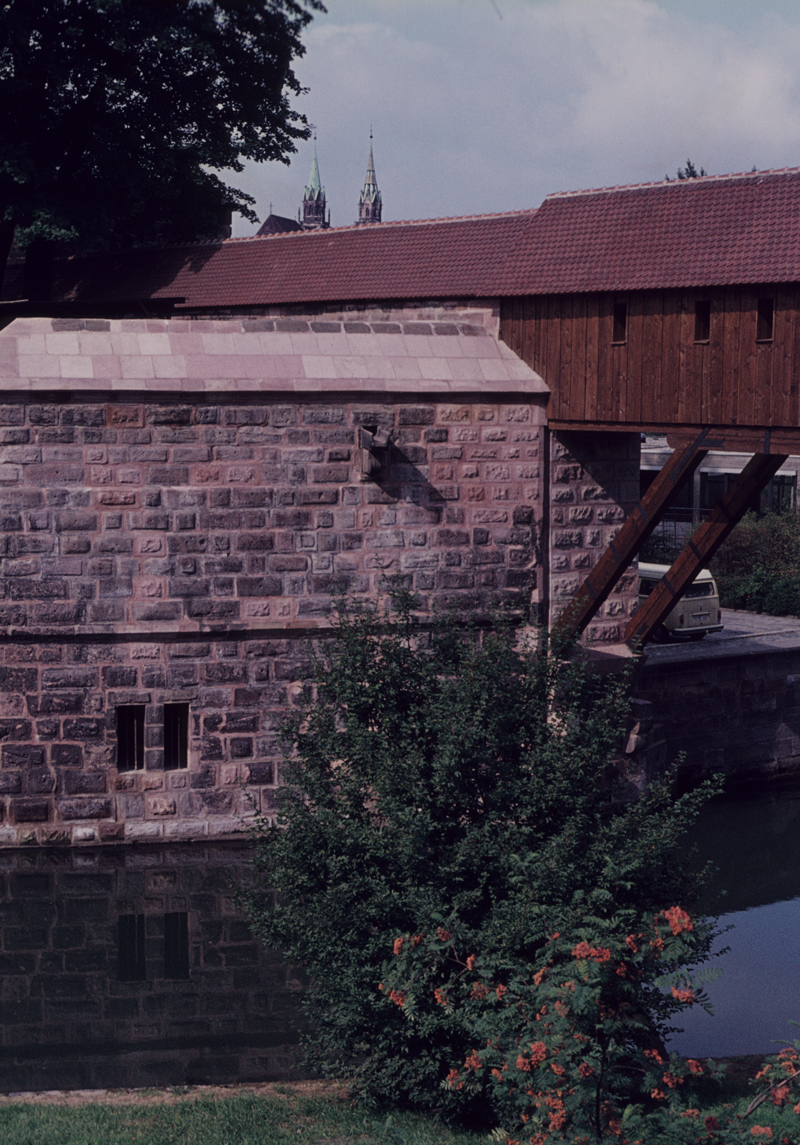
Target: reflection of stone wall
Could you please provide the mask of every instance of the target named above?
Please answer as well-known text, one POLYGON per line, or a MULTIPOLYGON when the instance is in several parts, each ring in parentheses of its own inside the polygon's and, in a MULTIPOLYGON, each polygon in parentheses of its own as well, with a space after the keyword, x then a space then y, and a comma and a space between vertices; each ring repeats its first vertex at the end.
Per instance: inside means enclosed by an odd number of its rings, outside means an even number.
POLYGON ((70 852, 5 852, 0 863, 0 1092, 60 1088, 98 1088, 276 1079, 295 1075, 298 1015, 296 974, 254 940, 233 899, 234 887, 248 885, 250 853, 232 845, 168 847, 70 852), (145 914, 146 981, 118 981, 118 915, 145 914), (190 971, 186 980, 164 978, 164 913, 188 912, 190 971))
MULTIPOLYGON (((551 614, 554 618, 561 613, 602 554, 639 498, 639 463, 640 435, 628 433, 587 433, 552 434, 550 445, 550 554, 551 614)), ((622 578, 586 631, 585 640, 589 643, 622 643, 626 623, 638 604, 638 581, 634 572, 628 572, 622 578)))

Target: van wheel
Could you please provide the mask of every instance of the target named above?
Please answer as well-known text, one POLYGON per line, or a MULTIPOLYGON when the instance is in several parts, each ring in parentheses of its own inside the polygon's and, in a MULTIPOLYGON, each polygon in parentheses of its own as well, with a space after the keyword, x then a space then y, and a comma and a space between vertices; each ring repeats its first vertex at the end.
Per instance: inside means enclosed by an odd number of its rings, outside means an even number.
POLYGON ((669 630, 662 624, 653 632, 652 639, 655 643, 664 644, 669 642, 671 638, 669 630))

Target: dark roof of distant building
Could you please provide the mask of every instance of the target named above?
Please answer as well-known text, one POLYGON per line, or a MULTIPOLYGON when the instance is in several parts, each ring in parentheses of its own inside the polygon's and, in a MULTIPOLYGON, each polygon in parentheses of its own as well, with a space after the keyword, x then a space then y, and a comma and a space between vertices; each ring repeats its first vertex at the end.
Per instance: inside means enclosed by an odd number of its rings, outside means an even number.
MULTIPOLYGON (((387 223, 231 240, 214 244, 100 255, 59 263, 55 299, 80 303, 98 300, 184 298, 183 307, 197 309, 437 298, 468 298, 701 287, 800 281, 800 168, 551 194, 539 208, 472 217, 387 223)), ((4 297, 15 297, 12 280, 4 286, 4 297)))
POLYGON ((278 234, 292 233, 302 230, 302 226, 297 220, 270 213, 259 229, 256 237, 261 237, 278 234))

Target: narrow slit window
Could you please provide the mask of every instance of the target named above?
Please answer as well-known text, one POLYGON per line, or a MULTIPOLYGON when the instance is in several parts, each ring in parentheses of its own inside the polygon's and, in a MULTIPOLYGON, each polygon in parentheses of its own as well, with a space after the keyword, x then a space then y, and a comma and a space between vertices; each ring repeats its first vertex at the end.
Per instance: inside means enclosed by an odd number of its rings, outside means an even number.
POLYGON ((145 705, 128 705, 116 707, 117 734, 117 767, 119 771, 142 770, 144 766, 144 739, 145 705))
POLYGON ((186 769, 188 765, 188 733, 189 703, 172 703, 164 705, 164 725, 163 729, 164 759, 164 770, 186 769))
POLYGON ((627 325, 628 307, 626 301, 613 302, 613 319, 612 342, 616 344, 625 342, 627 337, 627 325))
POLYGON ((694 338, 694 342, 708 342, 710 339, 710 327, 711 305, 710 300, 697 300, 695 303, 695 315, 694 338))
POLYGON ((760 297, 757 303, 757 341, 771 341, 773 338, 774 320, 774 298, 770 297, 760 297))
POLYGON ((141 914, 125 914, 118 917, 118 977, 120 981, 142 981, 146 979, 145 940, 145 916, 141 914))
POLYGON ((189 947, 188 916, 187 912, 172 912, 164 914, 164 969, 165 977, 169 979, 184 979, 189 978, 189 947))

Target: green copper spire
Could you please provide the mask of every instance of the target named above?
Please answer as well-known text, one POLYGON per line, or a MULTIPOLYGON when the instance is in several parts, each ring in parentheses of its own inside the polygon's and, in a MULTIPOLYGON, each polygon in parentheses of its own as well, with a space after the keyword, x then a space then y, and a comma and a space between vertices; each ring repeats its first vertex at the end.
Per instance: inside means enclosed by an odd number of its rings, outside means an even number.
POLYGON ((298 217, 303 229, 326 229, 330 222, 329 214, 326 219, 326 200, 324 188, 321 182, 316 147, 316 134, 314 140, 314 149, 309 181, 304 193, 302 211, 302 217, 298 217))
POLYGON ((359 213, 358 224, 381 222, 382 203, 381 194, 378 188, 374 165, 372 143, 372 131, 370 131, 370 147, 367 171, 364 185, 359 198, 359 213))
POLYGON ((305 197, 316 199, 325 194, 321 182, 316 147, 316 137, 315 139, 313 156, 310 175, 309 182, 305 189, 305 197))

